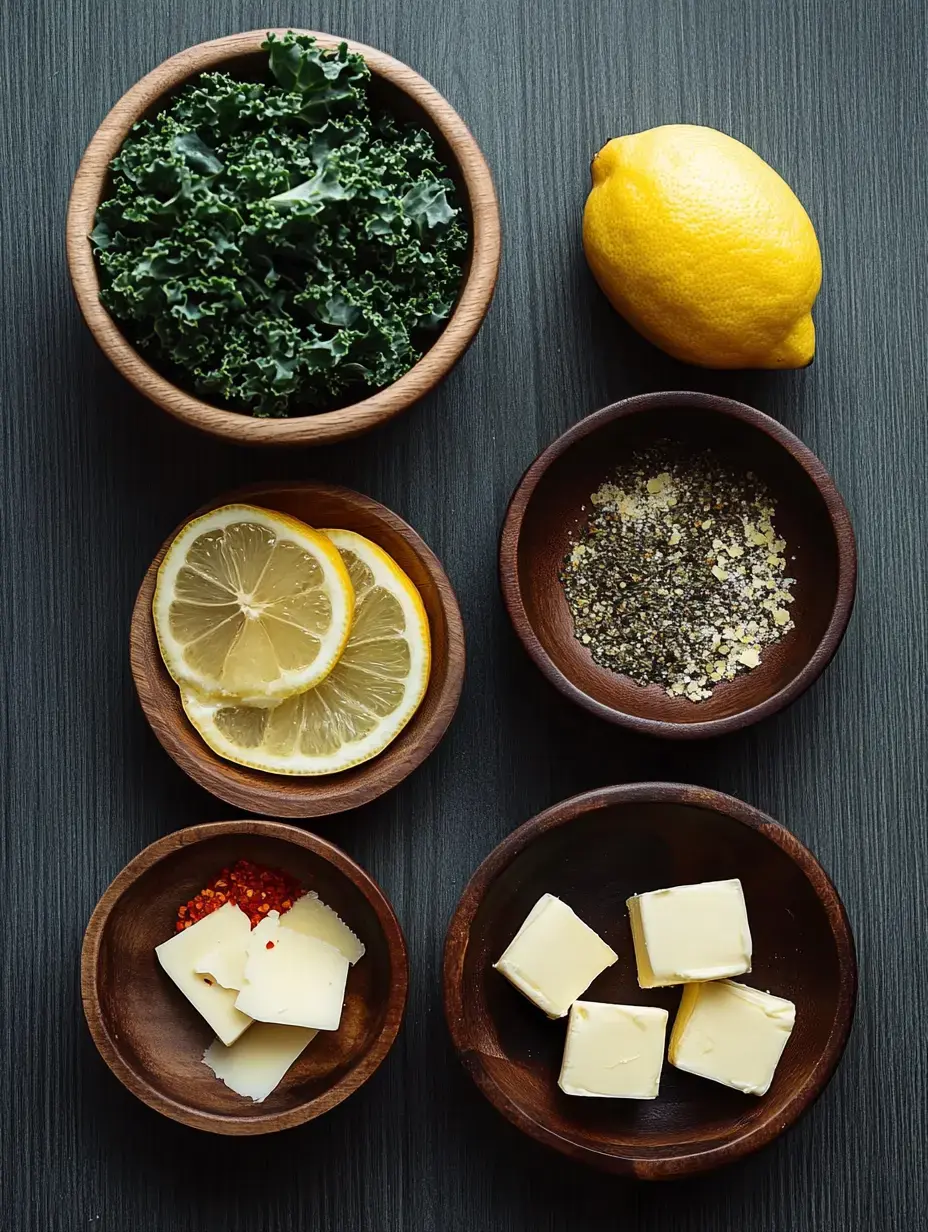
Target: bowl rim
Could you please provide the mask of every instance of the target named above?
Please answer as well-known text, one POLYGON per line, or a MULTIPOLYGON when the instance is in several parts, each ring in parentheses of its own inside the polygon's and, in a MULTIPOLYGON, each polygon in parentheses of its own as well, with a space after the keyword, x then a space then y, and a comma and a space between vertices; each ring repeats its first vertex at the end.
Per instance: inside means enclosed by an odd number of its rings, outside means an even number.
MULTIPOLYGON (((183 772, 211 794, 235 806, 294 820, 332 816, 366 805, 397 786, 424 763, 444 737, 460 703, 466 667, 465 627, 455 592, 440 560, 410 524, 383 504, 366 495, 340 485, 311 480, 269 480, 233 490, 211 500, 184 518, 163 542, 143 576, 131 613, 129 628, 129 658, 133 682, 146 721, 163 748, 183 772), (213 754, 185 718, 195 741, 189 745, 176 735, 173 725, 164 721, 151 674, 160 670, 151 606, 158 568, 172 542, 188 522, 225 504, 251 503, 267 492, 298 491, 330 496, 349 496, 352 502, 389 526, 408 544, 433 581, 446 624, 448 645, 445 674, 438 691, 433 714, 421 729, 415 742, 386 774, 384 756, 391 746, 356 769, 365 777, 332 802, 319 805, 302 803, 284 812, 281 797, 302 800, 296 789, 337 780, 339 776, 285 776, 254 770, 268 786, 232 782, 230 776, 242 768, 213 754), (141 629, 150 630, 158 657, 152 669, 147 645, 142 645, 141 629)), ((437 674, 433 655, 430 679, 421 708, 437 674)), ((417 710, 403 731, 416 722, 417 710)))
POLYGON ((742 729, 786 708, 811 686, 833 659, 847 630, 856 597, 857 559, 855 535, 847 507, 824 464, 803 441, 772 417, 747 404, 715 394, 692 391, 663 391, 636 395, 601 408, 570 427, 537 456, 524 473, 510 499, 501 529, 498 571, 503 600, 515 632, 540 671, 563 695, 599 718, 647 735, 681 740, 707 738, 742 729), (726 717, 689 723, 638 716, 600 702, 575 685, 563 673, 540 642, 523 603, 519 575, 519 545, 524 518, 538 484, 552 464, 577 443, 615 420, 650 411, 689 408, 714 412, 745 423, 767 435, 798 463, 823 498, 834 535, 838 562, 836 597, 829 623, 811 658, 795 676, 771 697, 726 717))
POLYGON ((846 910, 833 882, 810 850, 784 826, 754 806, 715 789, 670 782, 643 782, 601 788, 570 797, 546 809, 510 833, 478 867, 466 885, 447 929, 443 962, 444 1010, 452 1041, 467 1072, 490 1103, 523 1133, 581 1163, 646 1180, 670 1179, 702 1173, 738 1160, 764 1147, 793 1124, 813 1104, 829 1082, 845 1050, 855 1013, 858 979, 855 943, 846 910), (729 1143, 682 1156, 663 1156, 652 1150, 645 1156, 613 1154, 569 1141, 534 1118, 510 1099, 485 1069, 478 1044, 466 1029, 463 971, 471 927, 490 884, 538 837, 599 809, 627 803, 680 804, 715 811, 766 836, 799 866, 825 909, 838 955, 839 989, 831 1031, 810 1078, 791 1098, 781 1113, 729 1143))
POLYGON ((372 1076, 392 1048, 401 1026, 407 1002, 409 972, 406 941, 392 906, 375 880, 345 852, 320 836, 281 822, 255 819, 246 819, 197 824, 158 838, 128 862, 107 887, 90 916, 82 942, 80 971, 82 1004, 87 1025, 98 1051, 110 1070, 131 1093, 157 1112, 189 1127, 222 1135, 248 1136, 277 1132, 312 1120, 340 1104, 372 1076), (235 1116, 205 1112, 164 1095, 124 1061, 106 1026, 102 1008, 98 976, 103 937, 112 912, 126 890, 162 859, 185 847, 228 834, 253 834, 277 839, 309 850, 333 866, 364 894, 375 913, 386 940, 392 975, 383 1024, 369 1051, 363 1055, 356 1066, 329 1089, 299 1107, 240 1120, 235 1116))
POLYGON ((179 420, 213 435, 247 444, 308 445, 355 437, 407 409, 447 375, 472 342, 488 310, 496 284, 501 254, 501 232, 499 210, 491 172, 473 135, 450 103, 424 78, 396 58, 360 42, 299 27, 268 27, 198 43, 164 60, 118 99, 94 134, 83 155, 72 185, 66 220, 67 261, 74 293, 85 321, 100 348, 124 378, 144 396, 179 420), (471 213, 472 237, 470 269, 462 284, 456 306, 439 336, 413 367, 392 384, 357 403, 333 411, 282 419, 256 419, 248 414, 219 408, 178 387, 151 366, 124 336, 99 299, 99 280, 89 237, 108 167, 137 118, 160 98, 192 75, 259 51, 269 32, 284 35, 288 29, 315 37, 324 48, 336 48, 342 43, 363 56, 372 71, 411 98, 442 134, 465 185, 471 213))

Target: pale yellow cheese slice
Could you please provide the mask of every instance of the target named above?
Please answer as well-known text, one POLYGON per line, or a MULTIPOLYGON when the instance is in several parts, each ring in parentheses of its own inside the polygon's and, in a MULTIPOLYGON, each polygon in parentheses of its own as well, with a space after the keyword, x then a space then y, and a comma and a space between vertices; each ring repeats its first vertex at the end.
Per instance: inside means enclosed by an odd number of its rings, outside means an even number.
POLYGON ((323 941, 281 926, 279 914, 273 911, 250 933, 243 982, 235 1002, 238 1010, 259 1021, 324 1030, 335 1030, 339 1026, 345 993, 349 962, 339 950, 323 941))
POLYGON ((210 1026, 224 1044, 231 1045, 251 1024, 253 1018, 236 1005, 238 993, 221 985, 210 972, 197 972, 205 955, 215 954, 220 946, 233 952, 246 946, 251 931, 249 918, 235 904, 228 903, 154 949, 159 963, 174 983, 210 1026))
POLYGON ((229 1048, 217 1039, 206 1051, 202 1059, 216 1076, 235 1092, 258 1103, 262 1102, 273 1092, 290 1068, 317 1034, 316 1029, 255 1022, 249 1030, 229 1048))
POLYGON ((333 946, 340 951, 352 966, 365 954, 365 947, 359 939, 331 908, 321 901, 315 892, 309 892, 296 901, 292 907, 281 916, 281 925, 307 936, 314 937, 333 946))

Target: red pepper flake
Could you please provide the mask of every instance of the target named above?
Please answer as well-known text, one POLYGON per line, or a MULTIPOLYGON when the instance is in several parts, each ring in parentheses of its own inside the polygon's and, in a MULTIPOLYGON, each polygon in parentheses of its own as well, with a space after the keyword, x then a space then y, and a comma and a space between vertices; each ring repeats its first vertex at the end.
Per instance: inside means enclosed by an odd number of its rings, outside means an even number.
POLYGON ((275 947, 275 943, 272 941, 268 941, 266 944, 266 948, 267 950, 271 950, 275 947))
MULTIPOLYGON (((280 912, 288 910, 292 904, 306 893, 297 880, 284 871, 264 867, 247 860, 240 860, 231 868, 224 869, 189 901, 178 908, 176 932, 189 927, 228 902, 234 903, 247 913, 252 928, 272 910, 280 912)), ((266 948, 272 948, 274 943, 270 942, 266 948)))

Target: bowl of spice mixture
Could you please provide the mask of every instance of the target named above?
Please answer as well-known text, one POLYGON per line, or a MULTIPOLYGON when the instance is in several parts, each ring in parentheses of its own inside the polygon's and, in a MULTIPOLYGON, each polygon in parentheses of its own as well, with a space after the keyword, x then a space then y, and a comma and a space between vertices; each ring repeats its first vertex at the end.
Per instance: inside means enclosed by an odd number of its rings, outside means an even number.
POLYGON ((784 426, 752 407, 710 394, 669 392, 637 396, 605 408, 570 428, 532 463, 512 497, 501 535, 500 572, 503 596, 517 634, 544 675, 567 697, 604 719, 651 734, 679 738, 706 737, 745 727, 787 706, 814 682, 833 657, 848 626, 856 592, 856 547, 846 505, 821 461, 784 426))

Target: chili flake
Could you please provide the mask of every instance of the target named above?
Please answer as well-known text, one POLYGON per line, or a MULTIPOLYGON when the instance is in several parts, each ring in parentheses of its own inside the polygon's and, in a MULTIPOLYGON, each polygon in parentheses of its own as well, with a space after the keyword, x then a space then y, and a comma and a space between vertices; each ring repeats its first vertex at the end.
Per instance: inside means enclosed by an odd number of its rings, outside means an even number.
POLYGON ((253 928, 270 910, 285 912, 306 892, 295 878, 282 870, 265 868, 247 860, 240 860, 231 868, 224 869, 188 902, 179 907, 176 931, 182 931, 229 902, 236 904, 247 914, 253 928))

